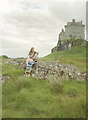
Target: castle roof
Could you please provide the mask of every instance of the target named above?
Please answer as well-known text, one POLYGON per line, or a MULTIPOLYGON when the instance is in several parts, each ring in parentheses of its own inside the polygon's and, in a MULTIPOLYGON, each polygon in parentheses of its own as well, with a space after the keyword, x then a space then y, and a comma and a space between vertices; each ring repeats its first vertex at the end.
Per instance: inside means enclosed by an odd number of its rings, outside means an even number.
POLYGON ((85 25, 82 24, 82 21, 78 22, 75 22, 75 19, 73 19, 72 22, 67 22, 67 26, 66 24, 65 27, 72 25, 77 25, 78 26, 79 25, 84 27, 85 25))

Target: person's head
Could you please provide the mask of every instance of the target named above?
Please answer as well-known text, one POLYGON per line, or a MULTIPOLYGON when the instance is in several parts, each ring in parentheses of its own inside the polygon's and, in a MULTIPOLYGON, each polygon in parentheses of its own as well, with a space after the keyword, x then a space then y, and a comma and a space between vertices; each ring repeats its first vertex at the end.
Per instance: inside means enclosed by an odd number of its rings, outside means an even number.
POLYGON ((34 48, 33 46, 30 50, 30 52, 34 52, 34 48))
POLYGON ((31 57, 34 53, 34 48, 33 46, 30 50, 28 56, 31 52, 32 53, 31 57))

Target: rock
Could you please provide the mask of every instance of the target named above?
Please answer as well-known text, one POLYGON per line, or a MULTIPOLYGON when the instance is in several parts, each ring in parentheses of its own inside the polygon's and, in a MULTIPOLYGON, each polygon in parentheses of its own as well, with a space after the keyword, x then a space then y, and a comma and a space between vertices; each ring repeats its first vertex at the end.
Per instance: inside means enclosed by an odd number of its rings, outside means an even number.
MULTIPOLYGON (((84 80, 88 79, 88 75, 85 74, 87 73, 83 73, 78 70, 75 66, 71 65, 60 64, 55 62, 48 62, 42 61, 38 61, 34 66, 32 70, 31 71, 31 75, 34 77, 45 80, 46 79, 48 79, 49 74, 50 76, 54 76, 55 78, 59 77, 58 78, 60 77, 61 79, 61 77, 65 79, 66 80, 71 79, 81 81, 79 80, 84 80)), ((24 69, 26 67, 25 60, 24 58, 24 60, 18 59, 15 59, 7 61, 4 63, 14 65, 18 65, 19 69, 24 69)))
POLYGON ((8 76, 0 76, 0 81, 3 82, 4 82, 10 79, 10 77, 8 76))

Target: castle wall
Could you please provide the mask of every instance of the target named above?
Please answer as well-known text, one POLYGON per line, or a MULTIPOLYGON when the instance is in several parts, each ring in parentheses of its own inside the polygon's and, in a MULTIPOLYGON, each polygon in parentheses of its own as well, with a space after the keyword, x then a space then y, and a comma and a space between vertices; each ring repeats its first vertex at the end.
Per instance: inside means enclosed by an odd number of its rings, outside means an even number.
POLYGON ((81 22, 75 22, 75 20, 74 18, 72 22, 67 22, 67 25, 65 25, 65 32, 62 28, 62 30, 59 35, 59 39, 56 47, 55 47, 50 51, 53 52, 58 51, 62 51, 68 49, 69 49, 68 44, 66 46, 63 42, 63 40, 65 40, 64 43, 66 40, 67 39, 71 39, 70 36, 71 34, 73 38, 74 37, 77 39, 81 39, 79 40, 84 39, 85 41, 85 25, 82 24, 82 20, 81 22))
POLYGON ((70 26, 65 26, 65 39, 69 39, 70 38, 69 35, 76 36, 77 39, 81 39, 79 38, 85 39, 84 32, 84 26, 82 25, 68 25, 70 26))
POLYGON ((61 32, 61 34, 59 34, 59 40, 64 40, 66 38, 65 33, 66 32, 61 32))

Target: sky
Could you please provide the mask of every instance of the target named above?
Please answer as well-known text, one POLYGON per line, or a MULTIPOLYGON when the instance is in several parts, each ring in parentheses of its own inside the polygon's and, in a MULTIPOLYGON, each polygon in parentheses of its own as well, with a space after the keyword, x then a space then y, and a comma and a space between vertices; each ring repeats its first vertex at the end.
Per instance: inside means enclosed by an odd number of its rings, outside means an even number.
POLYGON ((0 0, 0 52, 1 50, 0 55, 3 54, 13 58, 18 57, 27 57, 29 51, 31 47, 34 47, 36 52, 37 50, 39 53, 39 57, 42 57, 47 55, 51 53, 51 49, 57 45, 59 33, 60 33, 63 27, 64 30, 64 25, 68 24, 66 23, 72 21, 72 19, 76 19, 76 21, 81 21, 81 19, 86 26, 86 2, 87 0, 44 0, 0 0))

